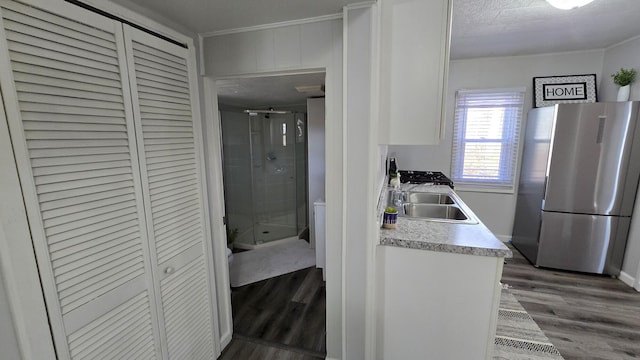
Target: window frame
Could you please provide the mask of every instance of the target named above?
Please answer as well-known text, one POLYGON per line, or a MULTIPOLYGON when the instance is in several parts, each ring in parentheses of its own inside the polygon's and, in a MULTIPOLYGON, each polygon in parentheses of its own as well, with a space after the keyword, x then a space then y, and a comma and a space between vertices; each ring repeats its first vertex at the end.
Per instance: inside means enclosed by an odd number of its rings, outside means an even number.
MULTIPOLYGON (((503 193, 515 193, 518 165, 519 161, 521 133, 523 129, 526 88, 522 87, 509 88, 461 89, 456 92, 454 106, 451 169, 451 177, 455 184, 457 190, 503 193), (466 134, 468 119, 467 114, 470 109, 479 108, 468 103, 473 100, 482 100, 482 96, 487 98, 504 93, 503 99, 505 103, 502 107, 506 113, 511 113, 505 120, 500 138, 475 139, 467 139, 466 134), (464 167, 465 145, 469 144, 490 143, 501 143, 500 159, 498 166, 499 175, 497 180, 463 178, 464 167), (511 105, 506 104, 510 98, 514 100, 511 105), (462 95, 467 99, 461 99, 462 95)), ((495 107, 501 107, 497 103, 495 107)))

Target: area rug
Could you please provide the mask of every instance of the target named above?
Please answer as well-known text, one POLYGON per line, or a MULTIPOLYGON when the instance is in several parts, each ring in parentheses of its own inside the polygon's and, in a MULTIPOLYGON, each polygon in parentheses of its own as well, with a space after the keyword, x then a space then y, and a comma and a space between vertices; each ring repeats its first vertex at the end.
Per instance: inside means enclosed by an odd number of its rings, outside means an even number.
POLYGON ((503 287, 500 301, 493 359, 516 360, 559 360, 563 358, 559 352, 544 334, 535 322, 514 296, 507 288, 503 287))
POLYGON ((309 243, 303 240, 294 240, 294 241, 237 253, 234 254, 234 259, 230 267, 230 283, 232 287, 237 287, 260 281, 313 266, 315 266, 315 250, 309 247, 309 243))

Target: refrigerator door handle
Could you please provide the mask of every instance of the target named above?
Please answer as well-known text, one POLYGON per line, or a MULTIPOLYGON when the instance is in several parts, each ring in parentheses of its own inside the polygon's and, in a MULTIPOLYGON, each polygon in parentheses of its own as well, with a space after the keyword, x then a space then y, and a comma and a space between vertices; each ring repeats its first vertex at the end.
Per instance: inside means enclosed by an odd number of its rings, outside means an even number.
POLYGON ((601 144, 603 140, 603 136, 606 118, 606 116, 604 115, 600 115, 599 117, 598 115, 599 122, 597 135, 596 142, 597 144, 601 144))
POLYGON ((546 175, 544 180, 542 196, 541 203, 541 209, 544 209, 545 207, 546 190, 547 190, 548 176, 546 175))

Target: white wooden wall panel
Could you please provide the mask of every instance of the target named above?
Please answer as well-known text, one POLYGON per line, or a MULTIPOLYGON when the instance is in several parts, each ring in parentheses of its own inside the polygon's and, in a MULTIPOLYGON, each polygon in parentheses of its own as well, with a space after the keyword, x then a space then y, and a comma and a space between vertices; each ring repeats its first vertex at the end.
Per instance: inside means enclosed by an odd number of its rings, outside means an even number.
POLYGON ((13 141, 21 172, 34 241, 59 358, 118 358, 117 354, 139 354, 139 358, 154 358, 158 351, 151 277, 136 150, 132 120, 122 34, 117 23, 101 28, 103 18, 88 25, 14 2, 2 1, 2 29, 9 58, 2 59, 12 70, 12 79, 3 74, 3 91, 13 87, 6 99, 13 141), (126 310, 131 312, 131 318, 112 318, 126 310))
POLYGON ((130 27, 125 27, 125 34, 131 83, 134 90, 132 95, 136 120, 138 142, 146 201, 148 230, 155 252, 156 269, 161 275, 158 295, 162 302, 161 317, 165 339, 166 351, 169 359, 213 359, 216 353, 212 290, 209 283, 210 265, 208 252, 204 197, 202 191, 200 150, 195 140, 195 126, 190 98, 191 87, 189 75, 188 51, 157 39, 130 27))

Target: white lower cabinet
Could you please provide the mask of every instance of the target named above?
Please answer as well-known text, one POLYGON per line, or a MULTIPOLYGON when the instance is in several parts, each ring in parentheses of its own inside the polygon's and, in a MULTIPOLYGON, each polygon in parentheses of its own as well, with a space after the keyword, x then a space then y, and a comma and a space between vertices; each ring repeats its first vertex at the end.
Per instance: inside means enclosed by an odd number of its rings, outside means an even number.
POLYGON ((139 30, 67 3, 34 0, 32 4, 1 0, 0 8, 0 82, 51 327, 58 359, 214 359, 220 352, 217 331, 213 269, 203 173, 198 111, 192 100, 196 94, 193 62, 189 50, 139 30))
POLYGON ((455 360, 463 359, 468 360, 492 358, 500 295, 499 281, 502 273, 503 257, 479 256, 387 246, 378 246, 377 265, 382 273, 378 280, 377 315, 377 358, 386 360, 401 359, 405 360, 422 359, 455 360))

